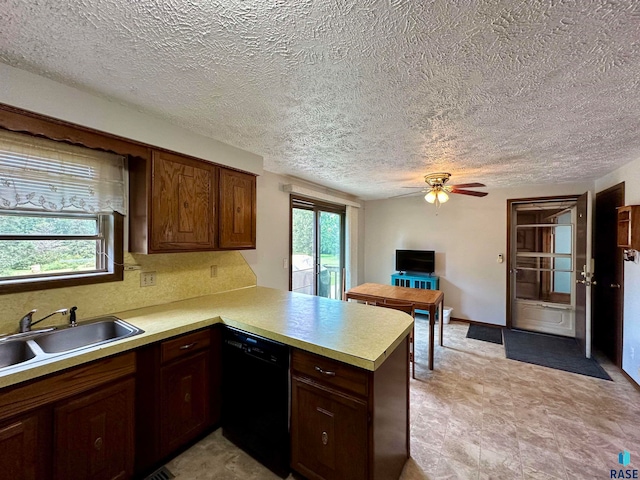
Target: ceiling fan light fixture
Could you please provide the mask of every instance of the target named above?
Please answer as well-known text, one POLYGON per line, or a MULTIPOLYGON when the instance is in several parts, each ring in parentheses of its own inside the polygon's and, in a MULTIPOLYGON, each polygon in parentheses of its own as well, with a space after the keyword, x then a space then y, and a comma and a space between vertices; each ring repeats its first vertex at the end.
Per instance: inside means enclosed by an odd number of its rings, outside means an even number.
POLYGON ((435 203, 437 196, 436 192, 434 190, 430 190, 425 196, 425 200, 429 203, 435 203))
POLYGON ((437 200, 441 203, 444 203, 448 201, 449 199, 449 197, 445 190, 439 190, 436 195, 437 196, 437 200))

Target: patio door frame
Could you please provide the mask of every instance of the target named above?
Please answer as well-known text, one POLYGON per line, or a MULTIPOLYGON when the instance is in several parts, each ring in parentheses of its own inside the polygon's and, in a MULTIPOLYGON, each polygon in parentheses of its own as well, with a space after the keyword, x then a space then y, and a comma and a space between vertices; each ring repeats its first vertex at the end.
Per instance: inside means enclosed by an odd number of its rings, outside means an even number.
MULTIPOLYGON (((325 212, 339 214, 341 218, 340 223, 340 283, 344 282, 345 260, 345 246, 346 206, 317 200, 299 195, 290 194, 290 212, 289 246, 289 291, 292 291, 293 285, 293 271, 292 267, 293 251, 293 209, 295 208, 313 211, 314 215, 313 241, 314 247, 314 275, 313 295, 318 295, 320 274, 319 270, 321 254, 320 249, 320 228, 319 221, 321 212, 325 212)), ((338 296, 339 300, 342 296, 342 287, 339 285, 338 296)))

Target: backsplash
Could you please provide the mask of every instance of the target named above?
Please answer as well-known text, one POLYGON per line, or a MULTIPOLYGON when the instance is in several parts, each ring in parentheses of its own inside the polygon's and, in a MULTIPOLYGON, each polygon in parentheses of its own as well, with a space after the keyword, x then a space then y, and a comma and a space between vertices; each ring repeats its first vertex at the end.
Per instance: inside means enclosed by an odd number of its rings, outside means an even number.
MULTIPOLYGON (((77 316, 79 322, 92 317, 160 304, 256 285, 256 277, 240 252, 183 253, 146 255, 125 253, 124 258, 125 265, 136 264, 141 266, 142 270, 124 271, 124 281, 73 287, 0 295, 0 302, 2 314, 0 318, 0 333, 11 333, 17 331, 19 319, 32 309, 39 309, 34 316, 34 321, 60 308, 78 307, 77 316), (140 287, 141 272, 156 271, 156 286, 140 287), (211 265, 217 265, 217 273, 215 277, 211 276, 211 265)), ((41 327, 66 324, 68 317, 57 315, 37 325, 41 327)))

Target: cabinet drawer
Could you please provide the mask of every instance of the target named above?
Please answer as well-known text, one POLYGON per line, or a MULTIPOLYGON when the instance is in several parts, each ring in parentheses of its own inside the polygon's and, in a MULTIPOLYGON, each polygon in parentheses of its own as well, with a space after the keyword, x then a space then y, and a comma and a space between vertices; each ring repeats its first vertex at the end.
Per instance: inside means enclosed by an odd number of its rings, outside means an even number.
POLYGON ((346 364, 341 362, 317 355, 295 349, 292 354, 292 369, 302 375, 320 381, 324 384, 364 396, 368 395, 368 380, 369 376, 366 371, 346 364))
POLYGON ((192 352, 201 350, 210 346, 210 332, 208 329, 191 333, 169 340, 162 342, 161 347, 161 361, 164 363, 189 354, 192 352))

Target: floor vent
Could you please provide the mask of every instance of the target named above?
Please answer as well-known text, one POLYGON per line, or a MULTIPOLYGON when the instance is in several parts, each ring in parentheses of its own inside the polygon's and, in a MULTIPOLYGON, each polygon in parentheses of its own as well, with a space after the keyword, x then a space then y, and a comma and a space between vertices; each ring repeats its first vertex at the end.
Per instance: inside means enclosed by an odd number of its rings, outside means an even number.
POLYGON ((145 480, 167 480, 175 478, 175 476, 164 466, 159 469, 144 479, 145 480))

